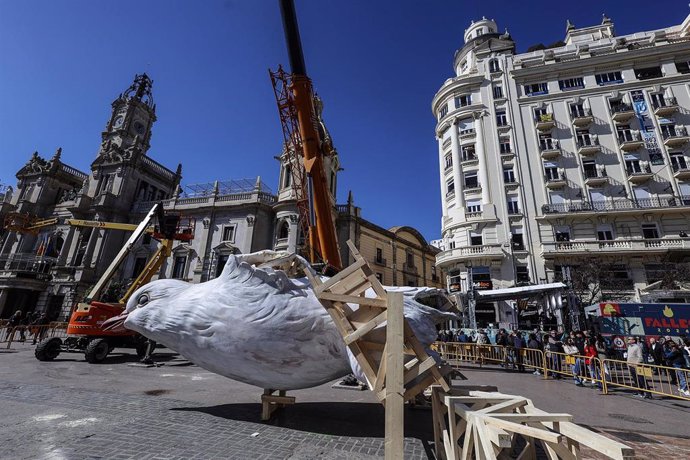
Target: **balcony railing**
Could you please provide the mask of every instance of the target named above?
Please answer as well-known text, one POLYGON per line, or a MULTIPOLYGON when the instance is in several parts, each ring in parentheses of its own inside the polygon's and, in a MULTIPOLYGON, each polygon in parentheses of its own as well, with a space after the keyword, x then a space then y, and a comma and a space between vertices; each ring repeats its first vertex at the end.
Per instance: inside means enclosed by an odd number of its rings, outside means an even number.
POLYGON ((580 109, 575 109, 571 110, 571 117, 573 120, 583 118, 588 118, 592 116, 591 109, 587 108, 584 108, 580 109))
POLYGON ((685 238, 659 238, 651 239, 637 238, 639 239, 615 240, 594 240, 572 241, 544 242, 542 246, 544 253, 563 253, 568 254, 602 252, 631 252, 661 250, 686 250, 690 249, 690 240, 685 238))
POLYGON ((683 206, 690 206, 690 196, 681 196, 680 199, 673 197, 665 197, 632 199, 623 198, 589 202, 587 201, 572 203, 564 203, 546 204, 541 207, 544 214, 567 213, 581 213, 649 209, 673 208, 683 206))
POLYGON ((500 245, 476 245, 474 246, 470 246, 458 247, 448 250, 442 252, 437 255, 437 264, 440 264, 453 262, 458 259, 477 258, 483 258, 500 259, 505 255, 500 245))
POLYGON ((667 129, 662 129, 662 136, 664 140, 677 137, 687 137, 688 133, 687 132, 687 128, 683 127, 671 127, 667 129))
POLYGON ((674 96, 669 98, 656 98, 652 99, 652 104, 654 109, 657 109, 665 107, 672 107, 677 106, 677 100, 674 96))
POLYGON ((588 179, 607 178, 607 174, 605 170, 600 170, 602 171, 596 170, 586 169, 582 171, 584 176, 587 180, 588 179))
POLYGON ((56 257, 39 256, 32 254, 12 254, 0 259, 0 274, 8 275, 20 278, 31 278, 35 279, 46 280, 50 278, 50 270, 57 261, 56 257))
POLYGON ((651 174, 651 167, 647 164, 642 164, 644 165, 640 165, 637 167, 628 166, 627 165, 626 170, 628 176, 640 175, 644 175, 651 174))

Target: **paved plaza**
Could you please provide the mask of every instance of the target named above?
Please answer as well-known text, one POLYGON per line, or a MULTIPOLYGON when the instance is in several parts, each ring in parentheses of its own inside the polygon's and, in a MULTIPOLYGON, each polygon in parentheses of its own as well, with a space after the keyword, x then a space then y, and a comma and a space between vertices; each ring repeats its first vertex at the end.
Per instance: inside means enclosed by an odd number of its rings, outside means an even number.
MULTIPOLYGON (((62 354, 53 363, 34 360, 32 346, 17 344, 16 350, 0 353, 0 406, 3 416, 0 422, 0 459, 89 459, 93 458, 142 459, 166 458, 311 459, 367 459, 383 457, 384 411, 371 392, 333 389, 330 384, 313 389, 291 392, 297 399, 297 405, 289 408, 269 424, 260 423, 260 389, 232 381, 200 369, 165 349, 158 354, 159 367, 137 367, 134 354, 114 354, 101 365, 88 365, 80 354, 62 354)), ((578 422, 631 445, 645 458, 686 458, 690 448, 689 402, 670 400, 646 401, 626 395, 600 395, 596 390, 579 388, 570 383, 540 380, 537 376, 486 369, 463 369, 472 384, 494 384, 503 392, 528 396, 543 410, 572 413, 578 422)), ((433 458, 431 415, 427 410, 406 410, 406 458, 433 458)))

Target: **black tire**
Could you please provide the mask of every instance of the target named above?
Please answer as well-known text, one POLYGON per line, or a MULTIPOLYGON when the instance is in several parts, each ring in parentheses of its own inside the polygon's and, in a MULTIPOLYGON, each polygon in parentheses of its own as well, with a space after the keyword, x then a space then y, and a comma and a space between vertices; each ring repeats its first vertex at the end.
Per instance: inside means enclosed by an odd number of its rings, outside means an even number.
POLYGON ((61 352, 62 340, 56 337, 45 339, 38 343, 35 349, 35 357, 40 361, 51 361, 55 359, 61 352))
POLYGON ((85 352, 85 358, 88 363, 94 364, 102 362, 109 353, 110 351, 110 346, 107 340, 102 338, 98 338, 90 341, 87 346, 85 352))

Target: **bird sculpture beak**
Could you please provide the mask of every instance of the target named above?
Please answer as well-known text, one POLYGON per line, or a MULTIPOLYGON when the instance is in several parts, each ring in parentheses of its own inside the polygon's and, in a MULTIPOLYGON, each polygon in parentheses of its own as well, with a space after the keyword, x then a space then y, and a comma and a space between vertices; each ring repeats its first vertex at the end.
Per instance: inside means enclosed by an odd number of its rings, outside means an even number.
POLYGON ((124 312, 117 316, 111 318, 103 322, 101 326, 101 330, 112 332, 124 332, 128 330, 124 326, 124 322, 128 316, 129 312, 124 312))

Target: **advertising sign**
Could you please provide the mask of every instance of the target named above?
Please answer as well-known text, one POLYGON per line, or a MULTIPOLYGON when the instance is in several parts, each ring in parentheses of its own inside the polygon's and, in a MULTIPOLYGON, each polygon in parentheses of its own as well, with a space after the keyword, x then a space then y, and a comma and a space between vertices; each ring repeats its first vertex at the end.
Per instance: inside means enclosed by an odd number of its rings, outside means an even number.
POLYGON ((605 334, 622 335, 664 335, 677 336, 690 335, 690 304, 618 303, 600 303, 600 314, 601 332, 605 334))

